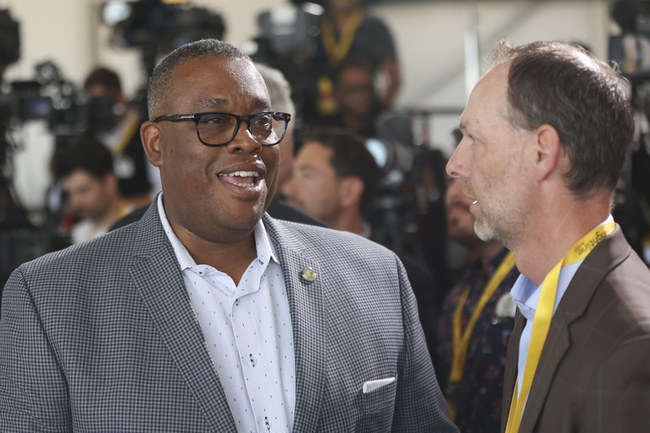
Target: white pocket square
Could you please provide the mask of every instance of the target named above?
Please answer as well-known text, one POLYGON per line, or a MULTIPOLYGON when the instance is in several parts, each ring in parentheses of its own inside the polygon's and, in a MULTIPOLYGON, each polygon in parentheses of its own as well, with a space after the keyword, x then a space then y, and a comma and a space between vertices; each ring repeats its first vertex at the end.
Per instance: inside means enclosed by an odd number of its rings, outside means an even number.
POLYGON ((368 393, 392 383, 397 379, 394 377, 388 378, 368 381, 363 384, 362 390, 364 394, 368 393))

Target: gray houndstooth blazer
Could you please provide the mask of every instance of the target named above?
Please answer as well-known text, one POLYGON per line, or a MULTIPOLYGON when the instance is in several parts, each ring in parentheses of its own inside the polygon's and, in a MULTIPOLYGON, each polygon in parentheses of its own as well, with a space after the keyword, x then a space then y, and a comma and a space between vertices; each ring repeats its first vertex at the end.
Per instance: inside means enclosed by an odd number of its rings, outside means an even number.
MULTIPOLYGON (((4 432, 233 432, 237 429, 204 343, 201 329, 193 314, 178 263, 163 230, 154 204, 140 221, 97 239, 26 263, 14 272, 4 290, 0 320, 0 430, 4 432)), ((416 303, 400 261, 390 251, 352 234, 279 221, 265 215, 264 222, 278 253, 289 295, 296 352, 296 400, 294 432, 455 432, 439 390, 417 316, 416 303), (369 393, 362 393, 363 382, 396 376, 396 382, 369 393), (319 277, 312 283, 301 278, 301 269, 307 265, 315 269, 319 277)))

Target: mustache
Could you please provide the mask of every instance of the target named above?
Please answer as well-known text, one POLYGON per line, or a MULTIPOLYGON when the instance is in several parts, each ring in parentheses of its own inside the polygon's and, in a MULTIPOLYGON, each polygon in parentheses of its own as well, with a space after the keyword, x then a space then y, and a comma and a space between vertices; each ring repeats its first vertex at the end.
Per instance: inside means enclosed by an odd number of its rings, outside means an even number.
POLYGON ((471 187, 468 182, 465 182, 461 185, 463 193, 467 196, 474 197, 473 189, 471 187))

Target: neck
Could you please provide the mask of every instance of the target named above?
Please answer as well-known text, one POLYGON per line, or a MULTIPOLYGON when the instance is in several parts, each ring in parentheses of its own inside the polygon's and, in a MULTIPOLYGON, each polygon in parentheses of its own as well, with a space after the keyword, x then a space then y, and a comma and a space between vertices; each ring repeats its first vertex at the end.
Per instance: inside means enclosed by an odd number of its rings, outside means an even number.
POLYGON ((606 219, 610 212, 609 201, 601 197, 585 200, 559 200, 554 204, 547 201, 546 212, 542 205, 534 223, 530 224, 519 245, 513 248, 516 259, 517 269, 537 285, 541 284, 548 273, 568 252, 578 241, 606 219))
POLYGON ((93 223, 98 227, 109 227, 123 216, 122 214, 125 204, 123 200, 119 197, 114 197, 110 200, 110 204, 106 212, 99 218, 94 220, 93 223))
POLYGON ((257 257, 254 234, 250 232, 250 235, 236 242, 218 243, 210 242, 193 235, 192 243, 182 240, 184 245, 196 263, 205 263, 230 276, 234 283, 238 285, 244 273, 251 263, 257 257))
POLYGON ((364 221, 362 215, 360 211, 344 210, 338 216, 335 221, 328 225, 332 228, 339 230, 351 232, 359 235, 363 235, 363 225, 364 221))
POLYGON ((332 11, 332 15, 337 28, 342 28, 345 24, 359 8, 357 7, 347 7, 345 8, 337 8, 332 11))
POLYGON ((484 242, 481 241, 480 243, 476 245, 474 251, 479 257, 482 263, 485 265, 489 264, 499 253, 503 249, 503 245, 496 241, 484 242))

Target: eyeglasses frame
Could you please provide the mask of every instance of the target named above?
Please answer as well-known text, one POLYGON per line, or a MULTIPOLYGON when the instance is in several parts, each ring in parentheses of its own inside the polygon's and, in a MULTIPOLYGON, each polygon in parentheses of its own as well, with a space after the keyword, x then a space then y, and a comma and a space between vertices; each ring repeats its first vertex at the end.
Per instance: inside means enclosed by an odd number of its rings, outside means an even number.
POLYGON ((291 119, 291 114, 282 112, 267 111, 248 115, 237 115, 232 113, 211 111, 212 112, 203 112, 192 114, 173 114, 163 115, 155 118, 152 122, 168 121, 173 122, 194 121, 197 137, 202 144, 209 147, 221 147, 230 144, 235 138, 239 131, 240 126, 242 122, 246 123, 248 132, 254 137, 256 137, 251 130, 251 119, 254 117, 268 114, 273 116, 280 115, 284 121, 284 127, 282 133, 277 142, 270 144, 257 143, 262 146, 267 147, 273 146, 279 144, 285 136, 289 122, 291 119), (201 137, 199 131, 199 122, 202 117, 210 114, 217 114, 230 116, 236 119, 237 121, 232 137, 226 142, 222 144, 210 144, 205 142, 201 137))

